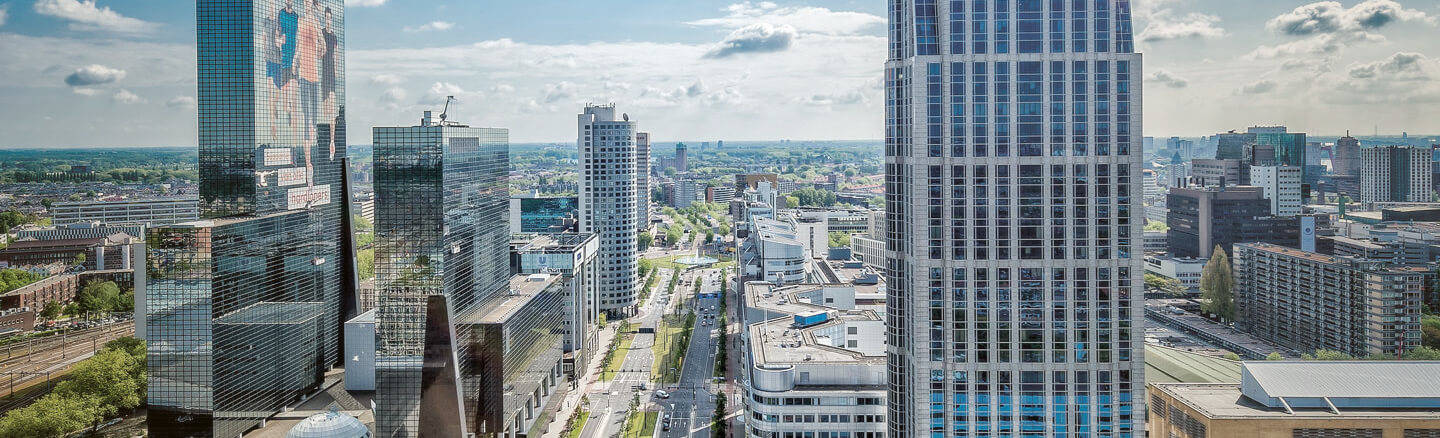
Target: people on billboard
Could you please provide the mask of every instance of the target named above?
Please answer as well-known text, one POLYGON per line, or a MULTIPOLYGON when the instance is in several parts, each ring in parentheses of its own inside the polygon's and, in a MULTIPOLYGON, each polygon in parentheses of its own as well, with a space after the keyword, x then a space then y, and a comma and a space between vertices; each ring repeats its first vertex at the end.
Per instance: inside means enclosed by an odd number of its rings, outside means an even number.
POLYGON ((336 152, 335 135, 339 122, 335 99, 338 75, 336 70, 337 64, 338 37, 334 29, 334 19, 330 7, 324 7, 323 30, 324 49, 322 57, 322 69, 321 86, 322 100, 324 104, 324 114, 337 116, 331 122, 328 131, 329 159, 334 161, 336 152))

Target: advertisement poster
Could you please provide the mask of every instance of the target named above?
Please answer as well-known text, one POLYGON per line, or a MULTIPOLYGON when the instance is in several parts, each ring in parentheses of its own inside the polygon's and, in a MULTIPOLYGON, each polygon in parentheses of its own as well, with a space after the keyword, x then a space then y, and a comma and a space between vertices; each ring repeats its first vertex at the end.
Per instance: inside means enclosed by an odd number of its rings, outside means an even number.
POLYGON ((289 189, 288 194, 288 209, 292 210, 308 208, 316 206, 325 205, 330 203, 330 185, 321 185, 310 187, 301 187, 289 189))

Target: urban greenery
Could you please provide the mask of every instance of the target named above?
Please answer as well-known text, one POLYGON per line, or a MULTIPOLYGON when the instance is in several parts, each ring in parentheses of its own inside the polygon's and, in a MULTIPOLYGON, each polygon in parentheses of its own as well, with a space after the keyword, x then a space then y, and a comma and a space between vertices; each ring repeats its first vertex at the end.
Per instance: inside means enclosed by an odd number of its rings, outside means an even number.
POLYGON ((1222 322, 1234 321, 1235 311, 1234 295, 1232 290, 1234 278, 1228 257, 1222 246, 1216 245, 1211 258, 1202 272, 1201 283, 1202 298, 1206 301, 1202 302, 1202 312, 1214 315, 1222 322))
POLYGON ((4 269, 0 271, 0 293, 8 292, 28 285, 45 278, 45 276, 21 269, 4 269))
POLYGON ((654 235, 648 231, 641 231, 637 236, 638 251, 647 251, 654 241, 654 235))
POLYGON ((849 233, 837 231, 833 231, 828 234, 829 248, 846 248, 850 247, 851 241, 851 234, 849 233))
POLYGON ((1144 274, 1145 289, 1148 291, 1152 290, 1162 292, 1168 296, 1177 298, 1186 296, 1188 291, 1179 280, 1148 272, 1144 274))
POLYGON ((1367 355, 1369 356, 1356 357, 1346 353, 1338 351, 1321 349, 1311 353, 1302 354, 1301 359, 1306 360, 1331 361, 1368 360, 1440 360, 1440 349, 1436 349, 1422 346, 1398 356, 1378 353, 1367 355))
POLYGON ((728 438, 727 423, 725 420, 726 410, 726 398, 724 394, 717 395, 715 411, 711 426, 712 438, 728 438))
POLYGON ((64 437, 82 429, 97 425, 105 419, 131 410, 144 403, 147 381, 144 342, 130 336, 106 343, 104 349, 92 357, 76 364, 68 373, 65 380, 55 385, 54 390, 28 406, 10 411, 0 421, 0 438, 64 437))

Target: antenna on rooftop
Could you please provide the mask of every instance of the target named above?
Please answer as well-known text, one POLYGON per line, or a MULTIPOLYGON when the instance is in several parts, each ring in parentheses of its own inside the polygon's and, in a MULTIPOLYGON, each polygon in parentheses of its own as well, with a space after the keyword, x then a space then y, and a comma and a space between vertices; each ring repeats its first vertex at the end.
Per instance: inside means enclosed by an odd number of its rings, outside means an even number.
POLYGON ((448 108, 451 102, 455 101, 455 97, 453 96, 447 96, 445 105, 443 110, 439 117, 440 117, 441 125, 444 125, 448 116, 448 108))

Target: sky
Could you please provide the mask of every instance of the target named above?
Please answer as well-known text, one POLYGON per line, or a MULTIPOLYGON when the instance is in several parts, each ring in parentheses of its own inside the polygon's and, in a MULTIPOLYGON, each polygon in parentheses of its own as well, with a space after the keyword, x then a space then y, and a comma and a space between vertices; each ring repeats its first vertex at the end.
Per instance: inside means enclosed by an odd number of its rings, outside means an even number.
MULTIPOLYGON (((886 1, 827 0, 789 1, 645 0, 581 2, 571 0, 477 1, 346 0, 347 110, 351 144, 369 144, 371 127, 414 125, 424 109, 440 110, 448 94, 458 97, 450 119, 474 125, 510 128, 512 142, 574 142, 575 116, 587 102, 617 104, 657 140, 838 140, 883 138, 882 70, 886 55, 886 1)), ((1135 0, 1137 49, 1145 54, 1144 134, 1151 137, 1198 136, 1256 125, 1288 125, 1292 131, 1323 135, 1357 132, 1440 134, 1440 0, 1353 0, 1312 2, 1272 0, 1135 0)), ((195 85, 195 2, 179 0, 0 0, 0 148, 196 145, 195 85)))

